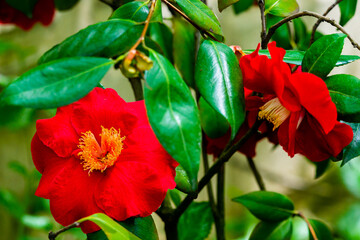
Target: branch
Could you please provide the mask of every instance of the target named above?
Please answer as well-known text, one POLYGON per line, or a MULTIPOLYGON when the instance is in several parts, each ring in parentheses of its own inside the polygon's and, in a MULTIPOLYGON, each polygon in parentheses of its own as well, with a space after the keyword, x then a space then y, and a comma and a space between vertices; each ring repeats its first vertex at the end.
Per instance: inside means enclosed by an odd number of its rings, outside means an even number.
POLYGON ((265 4, 264 0, 258 0, 258 5, 260 10, 261 18, 261 26, 262 24, 261 31, 261 47, 262 49, 266 49, 267 48, 267 44, 265 44, 266 32, 266 27, 265 10, 265 4))
POLYGON ((182 12, 176 7, 170 3, 170 2, 166 0, 162 0, 166 5, 175 11, 191 24, 198 30, 202 33, 200 34, 204 34, 208 36, 213 40, 219 42, 213 35, 209 33, 198 25, 198 24, 191 20, 187 15, 182 12))
POLYGON ((76 222, 74 222, 74 223, 65 227, 61 229, 56 232, 54 232, 50 231, 48 235, 49 240, 55 240, 58 235, 68 230, 73 228, 81 226, 80 225, 80 223, 76 222))
POLYGON ((267 45, 275 31, 284 24, 294 19, 305 16, 311 16, 326 22, 337 28, 340 31, 345 34, 350 41, 354 48, 357 48, 360 52, 360 47, 349 35, 344 28, 333 20, 316 13, 307 11, 303 11, 289 16, 285 18, 269 28, 269 30, 264 41, 264 44, 267 45))
MULTIPOLYGON (((310 45, 314 42, 314 40, 315 34, 317 29, 321 23, 323 21, 319 19, 314 25, 312 31, 310 42, 309 46, 310 45)), ((344 0, 336 0, 336 2, 331 5, 323 14, 324 17, 336 6, 342 1, 344 0)))
MULTIPOLYGON (((198 192, 200 192, 209 182, 214 175, 220 171, 224 163, 228 161, 235 152, 254 134, 256 133, 260 125, 262 124, 263 120, 257 120, 250 130, 236 143, 232 146, 224 151, 223 152, 218 159, 212 166, 203 178, 199 181, 198 188, 198 192)), ((191 195, 188 195, 181 203, 178 208, 174 210, 174 216, 175 218, 179 218, 182 214, 192 202, 195 198, 191 195)))
POLYGON ((142 100, 144 99, 143 90, 141 80, 141 78, 137 77, 133 78, 129 78, 130 83, 133 90, 135 96, 135 100, 137 101, 142 100))
POLYGON ((260 189, 260 190, 265 191, 266 191, 266 189, 264 183, 260 174, 257 169, 255 164, 252 158, 251 157, 247 157, 247 160, 252 171, 254 175, 258 185, 260 189))

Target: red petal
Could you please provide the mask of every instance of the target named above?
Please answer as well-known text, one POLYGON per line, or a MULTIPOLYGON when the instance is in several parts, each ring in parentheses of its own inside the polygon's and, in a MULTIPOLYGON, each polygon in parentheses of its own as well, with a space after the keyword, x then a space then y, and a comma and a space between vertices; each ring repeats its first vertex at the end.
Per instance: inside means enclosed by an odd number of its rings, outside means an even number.
POLYGON ((329 92, 325 83, 322 79, 312 74, 308 73, 296 73, 291 76, 290 82, 293 88, 293 90, 296 94, 302 106, 319 122, 325 133, 329 133, 334 127, 337 120, 337 112, 335 104, 332 101, 329 92))
POLYGON ((113 127, 121 130, 121 134, 126 136, 130 134, 136 124, 137 119, 128 107, 127 103, 112 89, 106 89, 96 88, 86 96, 78 101, 72 104, 73 108, 73 112, 71 116, 71 121, 75 129, 79 135, 90 130, 98 140, 100 142, 101 125, 102 126, 109 129, 113 127))
POLYGON ((71 105, 70 105, 59 108, 56 114, 53 118, 47 119, 41 119, 36 122, 37 134, 42 142, 47 146, 53 150, 58 156, 63 157, 67 157, 71 156, 72 152, 77 149, 78 142, 80 137, 75 131, 70 122, 70 114, 72 113, 72 109, 71 105))
POLYGON ((161 176, 156 169, 149 165, 138 162, 125 161, 123 162, 119 162, 112 168, 107 170, 109 171, 98 186, 97 193, 95 197, 98 205, 105 213, 116 220, 121 221, 134 216, 146 217, 159 208, 166 195, 168 189, 163 187, 161 183, 161 176))

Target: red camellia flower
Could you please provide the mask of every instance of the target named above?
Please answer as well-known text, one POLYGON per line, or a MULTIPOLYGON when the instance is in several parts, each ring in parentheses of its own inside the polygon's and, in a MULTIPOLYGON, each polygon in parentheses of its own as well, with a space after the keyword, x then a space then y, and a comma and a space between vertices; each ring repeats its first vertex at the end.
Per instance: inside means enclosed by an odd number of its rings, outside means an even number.
POLYGON ((55 10, 54 0, 38 0, 34 8, 31 19, 22 12, 14 8, 7 3, 6 0, 0 0, 0 24, 14 24, 23 29, 27 30, 31 29, 36 22, 40 22, 45 26, 49 25, 52 21, 54 16, 55 10))
MULTIPOLYGON (((167 190, 175 187, 175 168, 178 164, 163 148, 158 141, 149 124, 146 113, 145 106, 143 101, 127 103, 112 89, 95 88, 92 92, 82 99, 72 104, 59 108, 55 116, 50 119, 38 120, 36 126, 37 131, 33 138, 31 147, 33 160, 38 171, 43 174, 36 192, 37 196, 50 199, 50 209, 56 221, 63 225, 68 225, 83 217, 99 212, 104 213, 116 220, 121 221, 134 216, 145 217, 158 209, 166 195, 167 190)), ((100 229, 94 224, 88 221, 81 224, 81 228, 86 234, 100 229)))
POLYGON ((345 146, 352 142, 353 134, 351 127, 337 121, 337 112, 335 104, 331 100, 331 98, 325 82, 320 78, 312 74, 299 71, 291 73, 291 68, 283 60, 285 53, 284 49, 276 47, 276 43, 272 42, 267 46, 271 55, 271 59, 263 55, 258 55, 259 47, 251 54, 240 58, 240 66, 243 74, 244 86, 249 89, 262 94, 262 97, 253 96, 251 100, 253 107, 256 99, 260 110, 258 114, 259 118, 266 119, 274 125, 274 130, 278 129, 278 139, 279 143, 284 149, 292 157, 297 153, 303 154, 312 161, 320 161, 328 159, 331 156, 337 156, 345 146))

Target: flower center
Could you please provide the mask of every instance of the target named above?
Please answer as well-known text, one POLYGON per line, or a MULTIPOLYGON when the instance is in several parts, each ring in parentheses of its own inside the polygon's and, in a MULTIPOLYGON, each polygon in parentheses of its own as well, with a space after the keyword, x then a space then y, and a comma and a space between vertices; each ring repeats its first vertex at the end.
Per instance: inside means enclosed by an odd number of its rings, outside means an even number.
POLYGON ((118 132, 115 128, 108 129, 101 126, 102 130, 100 135, 101 139, 101 144, 98 143, 95 137, 91 131, 88 131, 82 134, 81 138, 79 139, 79 143, 78 147, 82 150, 78 155, 80 157, 81 163, 83 166, 84 170, 88 170, 89 174, 94 170, 99 170, 102 172, 106 170, 109 167, 113 166, 121 152, 123 148, 123 141, 126 137, 121 137, 120 132, 120 128, 118 132))
POLYGON ((277 128, 289 117, 290 113, 290 111, 285 108, 280 102, 278 98, 274 98, 267 102, 261 107, 260 108, 258 115, 260 119, 266 119, 274 125, 273 130, 273 131, 277 128))

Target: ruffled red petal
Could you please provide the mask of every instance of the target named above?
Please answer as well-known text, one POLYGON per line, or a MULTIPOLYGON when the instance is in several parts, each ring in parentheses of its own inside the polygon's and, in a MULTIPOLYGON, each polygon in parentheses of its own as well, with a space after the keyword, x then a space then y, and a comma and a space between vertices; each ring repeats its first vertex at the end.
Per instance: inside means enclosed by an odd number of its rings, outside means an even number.
POLYGON ((69 157, 77 147, 79 141, 80 135, 77 134, 70 121, 70 116, 73 110, 71 104, 60 108, 59 107, 56 114, 53 118, 47 119, 41 119, 36 122, 37 134, 42 142, 47 146, 53 150, 58 156, 63 157, 69 157))
POLYGON ((106 89, 96 88, 86 96, 78 101, 72 104, 73 110, 71 117, 72 124, 79 135, 88 131, 91 131, 100 143, 101 126, 109 129, 113 127, 118 130, 119 128, 122 136, 126 136, 130 134, 137 123, 137 118, 124 100, 112 89, 106 89))
POLYGON ((296 73, 291 76, 290 82, 293 88, 292 89, 296 94, 301 104, 320 124, 325 133, 329 133, 334 127, 337 120, 337 112, 335 104, 332 101, 327 87, 324 81, 320 78, 312 74, 308 73, 296 73))

